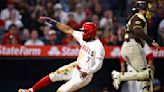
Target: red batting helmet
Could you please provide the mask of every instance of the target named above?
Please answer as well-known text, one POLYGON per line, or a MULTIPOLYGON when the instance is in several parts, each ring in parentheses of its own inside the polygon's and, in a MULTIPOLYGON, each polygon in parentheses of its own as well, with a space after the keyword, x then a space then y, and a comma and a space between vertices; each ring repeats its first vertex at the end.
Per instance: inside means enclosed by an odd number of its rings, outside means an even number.
POLYGON ((84 40, 88 40, 89 38, 97 36, 96 35, 96 33, 97 29, 96 24, 95 24, 91 22, 87 22, 83 24, 82 28, 83 32, 84 32, 83 37, 84 40))

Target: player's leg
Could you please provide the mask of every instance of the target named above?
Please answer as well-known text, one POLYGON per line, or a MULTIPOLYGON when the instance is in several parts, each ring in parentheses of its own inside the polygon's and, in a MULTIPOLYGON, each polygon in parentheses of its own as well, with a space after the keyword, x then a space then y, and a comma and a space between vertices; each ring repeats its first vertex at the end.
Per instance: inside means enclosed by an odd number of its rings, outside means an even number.
POLYGON ((75 69, 71 80, 62 85, 57 91, 58 92, 72 92, 76 91, 81 88, 87 85, 88 85, 91 80, 93 75, 88 75, 84 78, 80 78, 80 72, 76 69, 75 69))
POLYGON ((153 84, 151 80, 147 81, 142 81, 142 89, 143 91, 141 92, 153 92, 153 84))
MULTIPOLYGON (((139 89, 140 87, 141 86, 137 84, 140 84, 136 81, 129 81, 127 82, 128 86, 128 92, 143 92, 138 90, 141 90, 139 89)), ((127 64, 127 72, 138 72, 136 70, 131 67, 131 65, 127 64)), ((142 88, 141 87, 141 89, 142 89, 142 88)))
POLYGON ((114 80, 113 83, 114 87, 117 89, 118 89, 121 81, 134 81, 138 80, 139 81, 150 80, 151 75, 152 76, 150 71, 152 70, 148 68, 146 70, 142 71, 135 73, 137 72, 125 72, 123 75, 121 72, 113 71, 112 74, 112 79, 114 80))
POLYGON ((143 92, 142 87, 142 81, 135 81, 136 91, 137 92, 143 92))
POLYGON ((135 49, 136 51, 136 55, 134 54, 136 56, 135 58, 131 57, 130 56, 131 56, 133 55, 129 55, 129 58, 130 63, 135 69, 136 70, 138 71, 137 74, 132 75, 134 74, 130 73, 132 74, 124 74, 126 75, 122 76, 122 81, 123 79, 127 80, 125 79, 130 79, 130 77, 131 75, 134 79, 135 81, 135 76, 133 75, 136 75, 136 79, 139 80, 143 81, 142 86, 142 88, 143 92, 150 92, 152 89, 152 83, 150 82, 153 78, 153 72, 151 68, 147 68, 147 63, 145 54, 143 50, 140 45, 136 45, 135 49), (149 81, 144 81, 147 80, 149 81), (146 65, 146 67, 144 66, 146 65), (144 68, 145 67, 145 70, 144 68))
POLYGON ((153 92, 153 80, 148 81, 150 82, 150 89, 149 87, 150 92, 153 92))
POLYGON ((151 76, 152 78, 152 72, 150 68, 147 69, 146 57, 143 50, 139 44, 132 43, 132 45, 131 46, 123 47, 121 52, 122 56, 137 72, 138 73, 134 72, 126 72, 123 74, 120 73, 115 71, 112 72, 112 76, 114 80, 113 85, 114 85, 116 89, 118 89, 120 82, 121 81, 136 80, 146 80, 150 78, 151 76))
MULTIPOLYGON (((128 81, 128 89, 129 91, 127 92, 153 92, 148 90, 152 90, 152 86, 147 86, 147 85, 151 85, 151 83, 147 83, 150 81, 146 81, 146 85, 145 85, 145 81, 128 81), (145 87, 146 86, 148 87, 145 87), (150 88, 149 89, 149 87, 150 87, 150 88)), ((138 72, 136 71, 129 65, 127 65, 127 71, 132 72, 133 71, 134 72, 138 72)))
POLYGON ((128 91, 126 92, 139 92, 135 90, 138 90, 136 88, 135 81, 127 81, 128 87, 127 86, 128 91))
MULTIPOLYGON (((141 81, 129 81, 127 82, 128 90, 127 92, 142 92, 142 86, 141 81)), ((138 72, 134 69, 132 69, 134 68, 130 66, 132 65, 127 64, 127 71, 130 72, 138 72)))
POLYGON ((72 74, 75 67, 76 68, 78 64, 76 63, 78 62, 74 62, 72 63, 68 64, 70 65, 66 65, 60 68, 54 72, 53 72, 49 74, 50 78, 52 81, 52 82, 66 80, 70 80, 72 78, 72 74))
POLYGON ((142 81, 127 81, 128 89, 128 91, 126 92, 143 92, 142 89, 142 81))
POLYGON ((35 84, 34 86, 26 91, 26 89, 19 89, 19 91, 17 92, 33 92, 38 90, 47 86, 51 83, 56 81, 67 80, 71 79, 72 74, 72 70, 77 66, 77 62, 74 62, 68 65, 66 65, 60 68, 54 72, 53 72, 46 76, 41 79, 36 83, 35 84))
POLYGON ((138 72, 125 72, 123 75, 121 72, 113 71, 112 74, 116 76, 117 75, 120 79, 122 81, 132 81, 136 80, 141 81, 152 79, 153 74, 152 76, 151 72, 152 72, 151 68, 146 68, 148 69, 138 72))

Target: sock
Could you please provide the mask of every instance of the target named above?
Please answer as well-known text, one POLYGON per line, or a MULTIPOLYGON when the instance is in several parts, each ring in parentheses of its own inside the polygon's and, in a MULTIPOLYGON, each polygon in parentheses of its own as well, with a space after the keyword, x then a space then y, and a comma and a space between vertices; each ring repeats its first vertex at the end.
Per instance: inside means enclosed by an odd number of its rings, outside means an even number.
POLYGON ((35 92, 36 91, 47 86, 51 83, 52 83, 51 79, 50 79, 49 75, 48 75, 44 77, 35 84, 32 88, 35 92))

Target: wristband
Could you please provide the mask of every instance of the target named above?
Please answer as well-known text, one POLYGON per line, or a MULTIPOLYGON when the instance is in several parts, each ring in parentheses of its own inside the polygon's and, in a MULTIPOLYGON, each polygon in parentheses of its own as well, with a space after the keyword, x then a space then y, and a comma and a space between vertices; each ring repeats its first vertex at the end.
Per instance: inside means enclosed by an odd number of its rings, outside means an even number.
POLYGON ((46 19, 45 21, 53 25, 56 25, 57 23, 57 21, 53 19, 46 19))

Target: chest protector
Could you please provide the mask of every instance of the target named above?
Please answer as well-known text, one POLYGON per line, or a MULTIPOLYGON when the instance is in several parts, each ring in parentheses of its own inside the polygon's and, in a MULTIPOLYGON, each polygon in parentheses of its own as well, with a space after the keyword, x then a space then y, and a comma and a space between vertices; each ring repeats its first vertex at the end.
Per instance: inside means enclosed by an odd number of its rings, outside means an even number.
MULTIPOLYGON (((141 14, 139 13, 137 13, 131 17, 126 25, 126 33, 124 37, 124 39, 128 39, 129 36, 128 32, 129 34, 131 23, 132 23, 132 19, 137 16, 138 17, 143 21, 144 21, 145 25, 144 23, 144 27, 142 27, 145 34, 147 34, 147 21, 145 17, 141 14)), ((139 40, 140 40, 142 45, 144 46, 145 42, 145 39, 144 41, 141 37, 139 40)))

